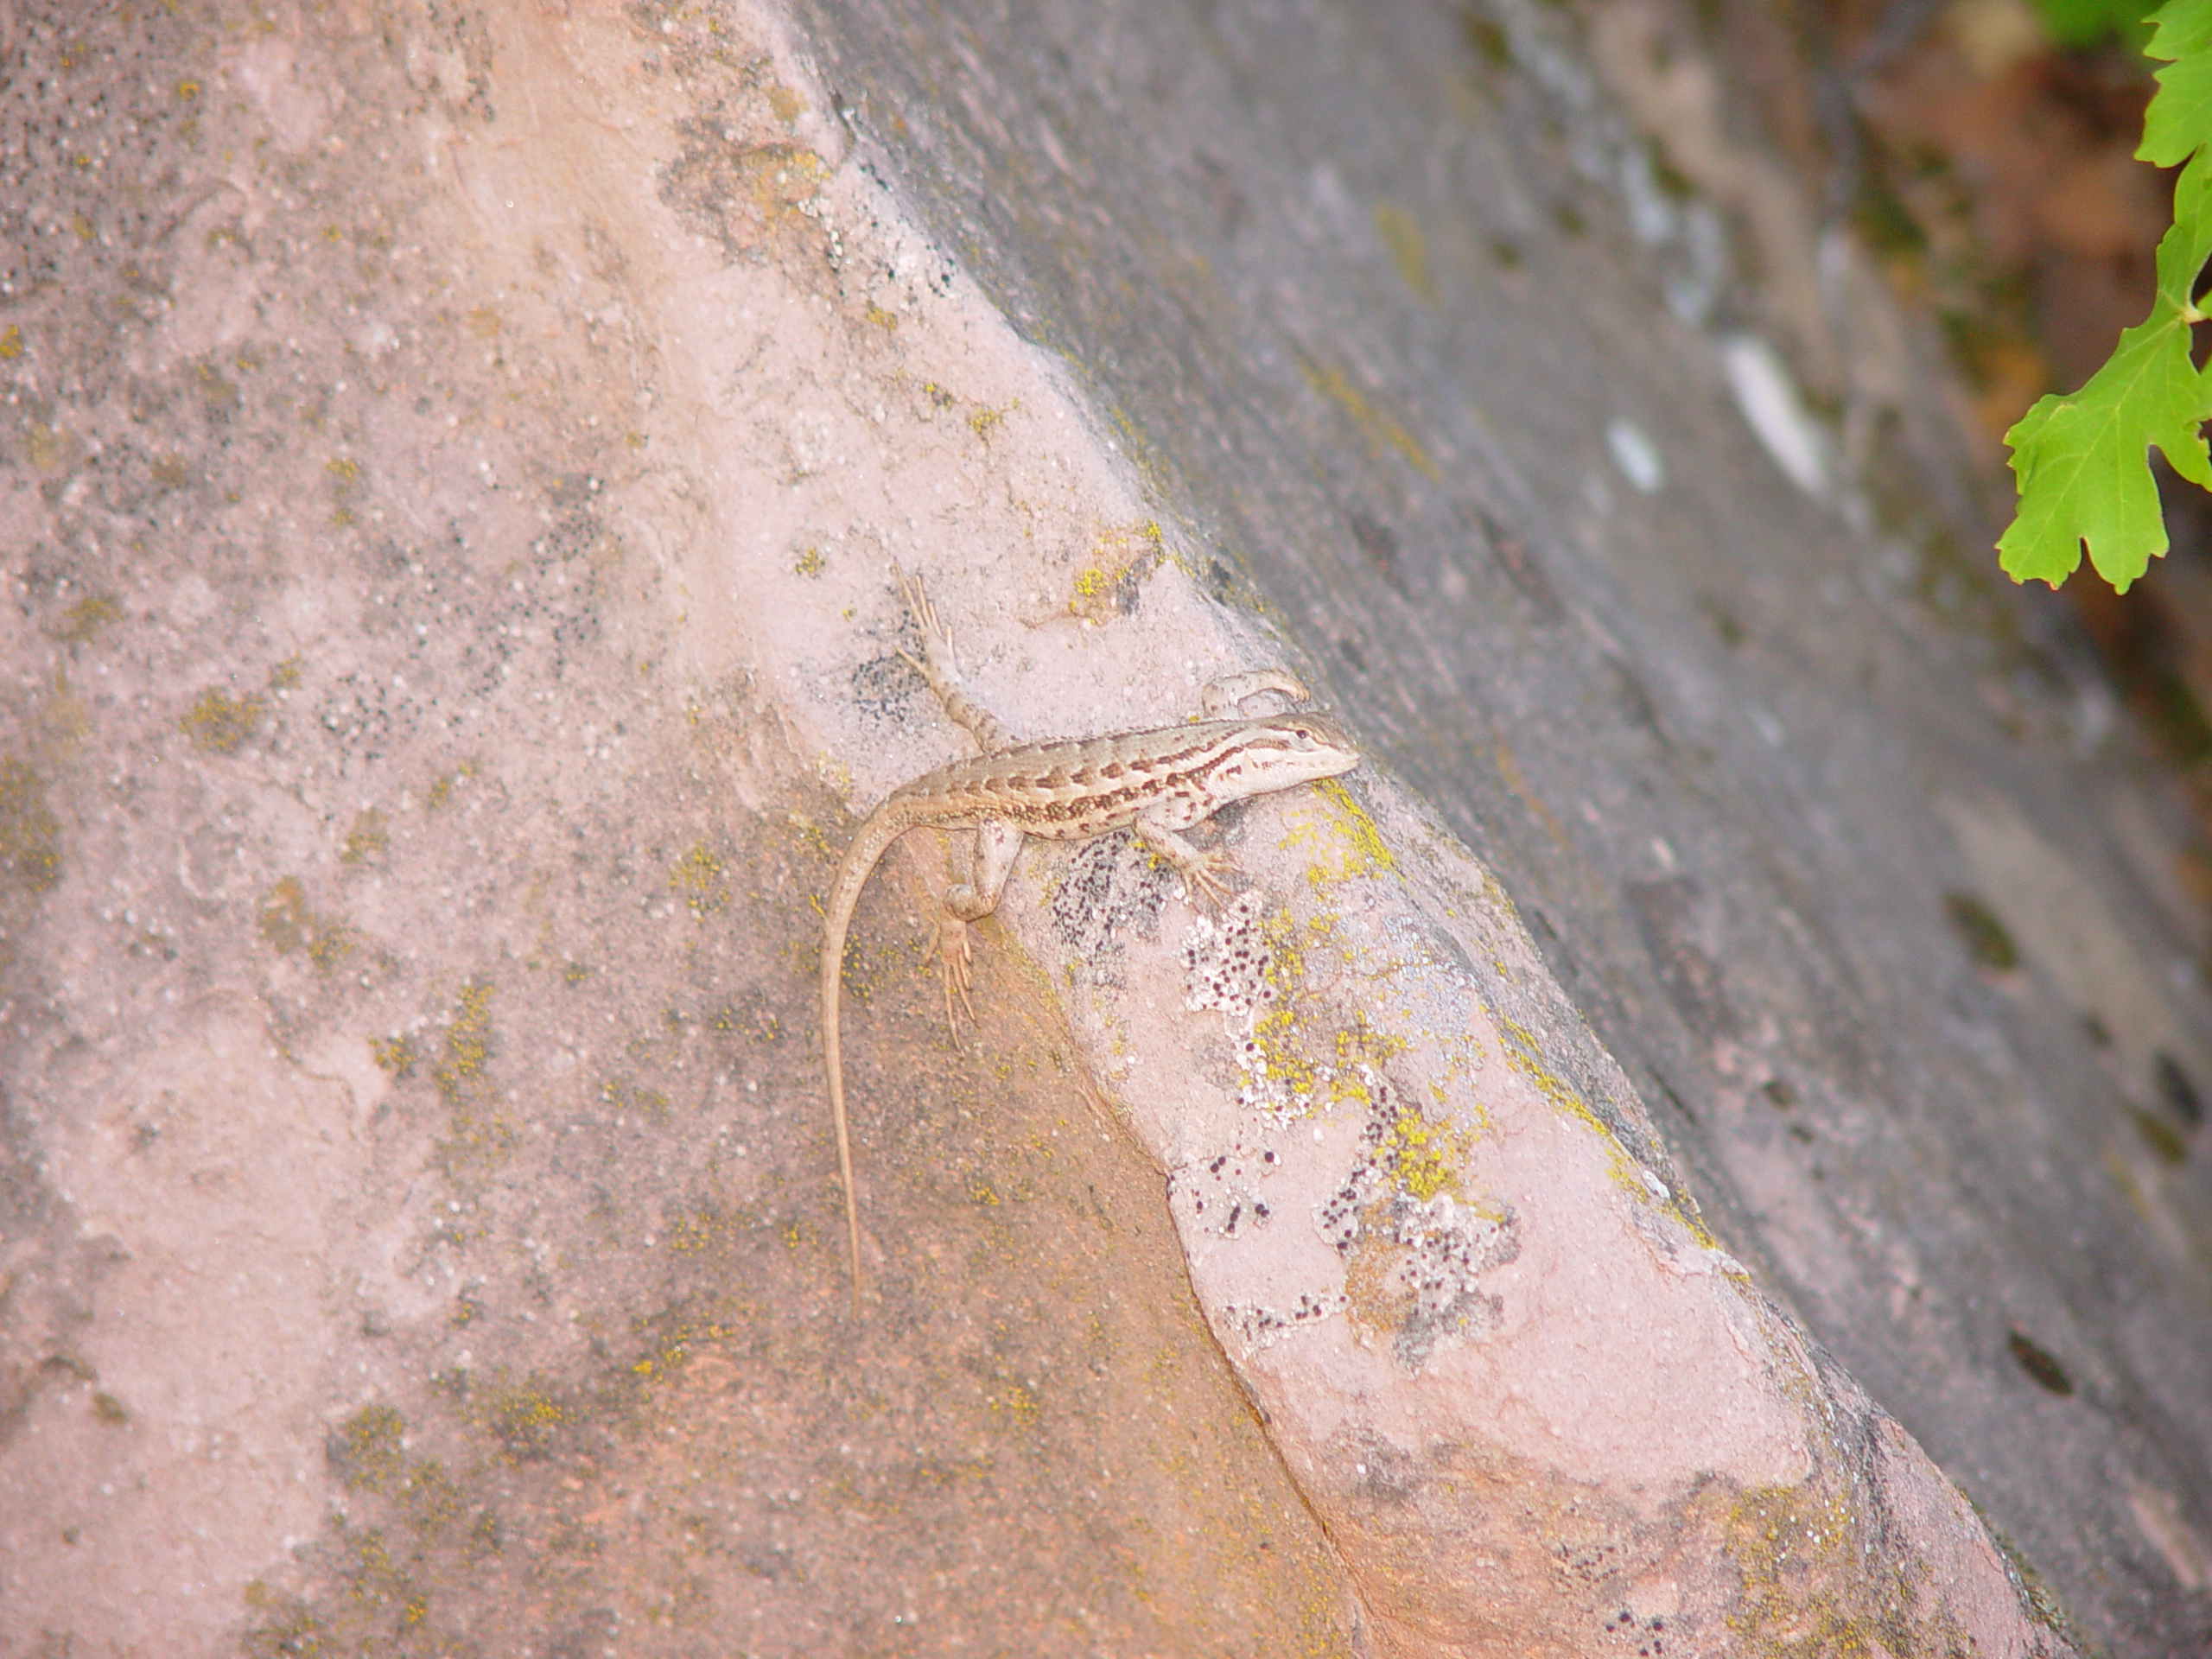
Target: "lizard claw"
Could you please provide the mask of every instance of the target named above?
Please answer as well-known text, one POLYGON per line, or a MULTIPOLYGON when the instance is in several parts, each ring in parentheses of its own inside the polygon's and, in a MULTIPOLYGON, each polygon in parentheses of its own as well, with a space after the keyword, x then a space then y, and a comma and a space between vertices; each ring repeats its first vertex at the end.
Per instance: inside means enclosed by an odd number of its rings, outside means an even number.
MULTIPOLYGON (((900 589, 926 640, 932 638, 942 640, 949 651, 950 643, 920 582, 918 576, 911 575, 894 560, 893 569, 900 589)), ((914 660, 902 650, 899 654, 911 663, 914 660)))
POLYGON ((971 1025, 978 1023, 971 999, 971 956, 967 923, 960 918, 948 914, 941 922, 938 943, 940 958, 948 1027, 957 1046, 959 1033, 959 1022, 955 1005, 956 997, 971 1025))
POLYGON ((1230 898, 1229 880, 1235 873, 1231 861, 1219 849, 1205 852, 1185 867, 1182 872, 1193 896, 1209 909, 1217 911, 1223 908, 1230 898))

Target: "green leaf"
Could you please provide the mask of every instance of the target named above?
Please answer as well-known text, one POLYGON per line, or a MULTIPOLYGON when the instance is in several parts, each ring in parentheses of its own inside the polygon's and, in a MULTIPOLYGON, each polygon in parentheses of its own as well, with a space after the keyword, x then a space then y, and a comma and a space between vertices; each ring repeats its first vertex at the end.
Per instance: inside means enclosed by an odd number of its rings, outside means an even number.
POLYGON ((2145 55, 2169 61, 2153 74, 2159 86, 2146 111, 2144 139, 2136 154, 2138 158, 2164 168, 2180 164, 2212 140, 2212 0, 2172 0, 2150 18, 2153 38, 2143 48, 2145 55))
MULTIPOLYGON (((2212 414, 2212 380, 2196 370, 2190 359, 2191 290, 2212 249, 2212 166, 2198 149, 2176 185, 2176 219, 2158 246, 2158 296, 2146 321, 2124 332, 2112 358, 2076 393, 2044 396, 2006 435, 2020 499, 2015 519, 1998 543, 2001 566, 2015 581, 2042 580, 2055 587, 2078 566, 2084 543, 2097 572, 2122 593, 2170 546, 2146 452, 2156 446, 2181 476, 2212 490, 2212 460, 2200 427, 2212 414)), ((2193 28, 2202 20, 2212 39, 2212 0, 2176 0, 2158 15, 2161 46, 2171 42, 2166 26, 2193 28)), ((2152 108, 2170 95, 2163 87, 2152 108)))
POLYGON ((2033 7, 2049 36, 2061 45, 2078 47, 2095 44, 2108 35, 2139 23, 2152 9, 2140 0, 2034 0, 2033 7))

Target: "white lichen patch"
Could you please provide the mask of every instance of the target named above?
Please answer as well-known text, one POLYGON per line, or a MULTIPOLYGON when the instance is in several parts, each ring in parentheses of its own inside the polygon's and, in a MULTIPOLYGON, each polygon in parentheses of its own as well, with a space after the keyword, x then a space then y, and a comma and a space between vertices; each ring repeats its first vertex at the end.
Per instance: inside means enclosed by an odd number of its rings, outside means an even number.
POLYGON ((1348 1309, 1356 1324, 1390 1333, 1394 1356, 1402 1370, 1417 1374, 1440 1344, 1480 1339, 1499 1326, 1503 1299, 1482 1287, 1481 1275, 1516 1259, 1520 1248, 1516 1212, 1503 1202, 1470 1201, 1460 1191, 1458 1165, 1463 1151, 1447 1126, 1433 1122, 1378 1082, 1354 1167, 1342 1185, 1314 1210, 1315 1227, 1345 1263, 1348 1309))
POLYGON ((1295 1330, 1312 1327, 1344 1311, 1348 1300, 1342 1292, 1314 1295, 1302 1294, 1287 1310, 1280 1310, 1260 1304, 1225 1303, 1221 1309, 1221 1320, 1248 1354, 1268 1347, 1295 1330))
POLYGON ((1185 1237, 1198 1230, 1225 1239, 1243 1237, 1271 1220, 1272 1210, 1257 1185, 1281 1167, 1281 1156, 1274 1147, 1240 1141, 1227 1151, 1171 1172, 1168 1178, 1169 1206, 1185 1237))
POLYGON ((1403 1047, 1357 1015, 1348 1024, 1330 1031, 1321 1003, 1307 992, 1306 957, 1333 933, 1326 919, 1299 924, 1286 912, 1267 916, 1260 893, 1248 891, 1231 904, 1217 921, 1200 918, 1185 936, 1185 1007, 1220 1012, 1243 1079, 1236 1096, 1239 1105, 1280 1127, 1344 1101, 1370 1102, 1379 1061, 1403 1047))
POLYGON ((1234 1034, 1249 1032, 1260 1010, 1275 1000, 1275 988, 1268 971, 1269 954, 1262 934, 1262 894, 1248 889, 1224 909, 1218 922, 1202 914, 1185 936, 1185 1007, 1192 1011, 1220 1010, 1234 1034))

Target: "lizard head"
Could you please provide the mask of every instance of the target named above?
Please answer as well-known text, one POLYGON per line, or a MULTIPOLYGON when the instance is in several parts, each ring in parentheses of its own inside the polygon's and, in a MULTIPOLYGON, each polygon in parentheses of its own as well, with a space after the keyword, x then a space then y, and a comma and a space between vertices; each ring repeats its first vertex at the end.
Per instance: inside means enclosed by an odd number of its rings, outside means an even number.
POLYGON ((1224 804, 1338 775, 1357 766, 1362 757, 1334 721, 1313 713, 1295 712, 1244 723, 1238 741, 1207 773, 1208 790, 1224 804))

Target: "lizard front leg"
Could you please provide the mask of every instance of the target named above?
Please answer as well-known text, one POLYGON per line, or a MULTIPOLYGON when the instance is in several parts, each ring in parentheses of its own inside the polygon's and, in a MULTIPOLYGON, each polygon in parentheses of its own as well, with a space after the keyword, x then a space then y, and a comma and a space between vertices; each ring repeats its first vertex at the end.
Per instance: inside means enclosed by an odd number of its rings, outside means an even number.
POLYGON ((970 998, 972 955, 969 938, 969 925, 995 911, 1024 838, 1021 830, 1001 820, 986 820, 977 826, 973 866, 968 880, 952 884, 945 893, 938 942, 942 967, 948 1023, 957 1039, 956 995, 972 1024, 976 1020, 970 998))
POLYGON ((1176 869, 1202 901, 1217 910, 1230 896, 1225 878, 1234 872, 1231 862, 1224 850, 1198 849, 1178 833, 1178 827, 1164 820, 1165 816, 1145 813, 1136 817, 1134 827, 1147 846, 1176 869))

